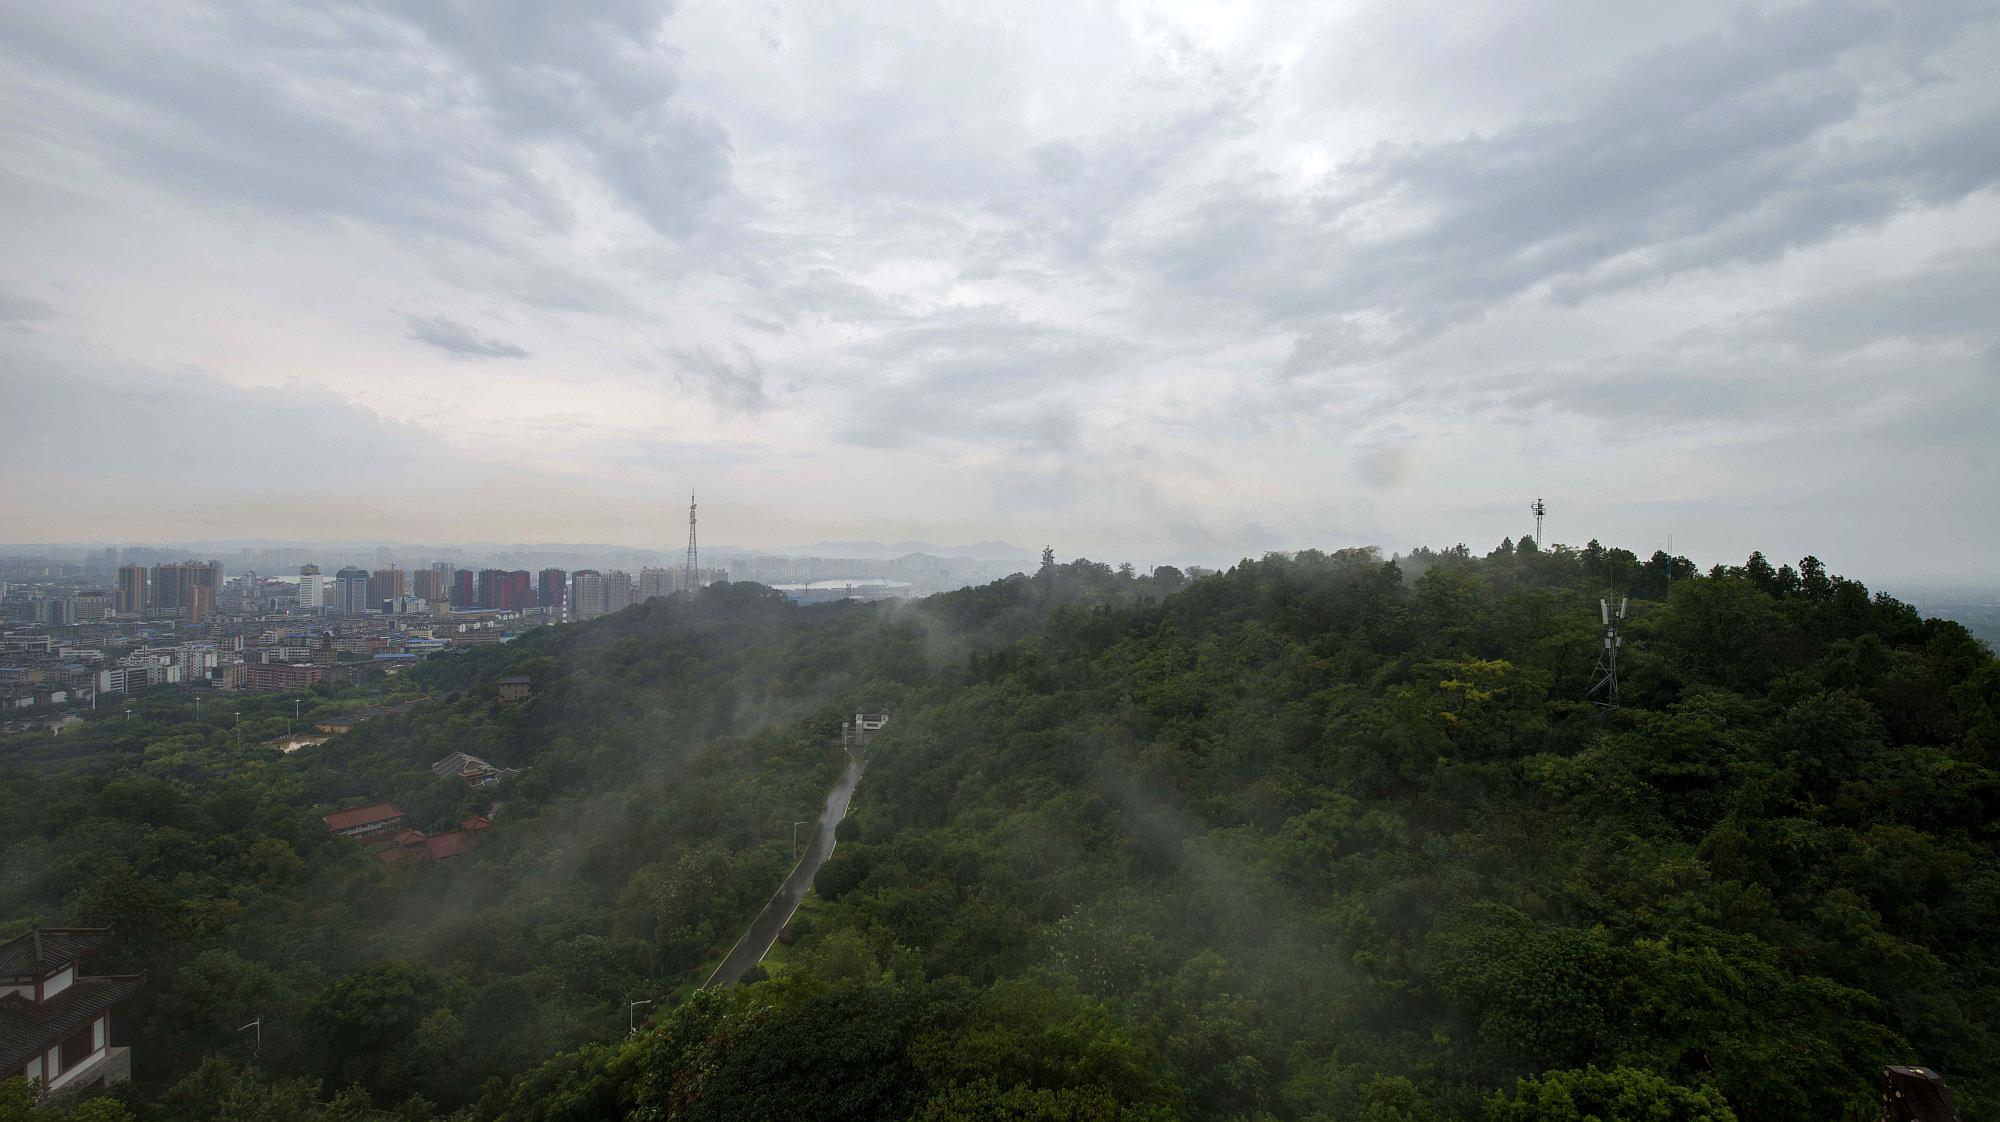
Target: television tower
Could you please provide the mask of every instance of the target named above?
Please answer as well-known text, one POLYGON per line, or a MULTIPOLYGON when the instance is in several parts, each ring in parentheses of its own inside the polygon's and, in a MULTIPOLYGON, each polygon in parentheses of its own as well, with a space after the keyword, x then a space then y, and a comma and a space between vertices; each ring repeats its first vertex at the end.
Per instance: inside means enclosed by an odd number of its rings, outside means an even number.
POLYGON ((694 493, 692 489, 690 494, 688 543, 684 584, 691 594, 698 586, 699 573, 696 528, 696 506, 694 493))
POLYGON ((1546 506, 1542 499, 1538 496, 1531 508, 1535 521, 1535 541, 1538 549, 1546 550, 1546 544, 1543 538, 1543 521, 1546 511, 1546 506))

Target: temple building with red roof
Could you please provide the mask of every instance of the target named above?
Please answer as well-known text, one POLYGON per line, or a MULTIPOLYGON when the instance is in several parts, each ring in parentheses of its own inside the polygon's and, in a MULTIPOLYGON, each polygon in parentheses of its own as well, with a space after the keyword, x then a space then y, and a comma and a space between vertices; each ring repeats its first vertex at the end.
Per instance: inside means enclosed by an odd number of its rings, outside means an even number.
POLYGON ((353 837, 369 835, 394 826, 403 821, 404 813, 392 804, 383 802, 330 813, 322 816, 327 828, 336 835, 353 837))
POLYGON ((130 1048, 114 1045, 114 1009, 143 988, 144 975, 94 976, 81 974, 81 960, 110 942, 111 928, 35 928, 0 945, 0 1079, 22 1075, 45 1091, 108 1085, 130 1079, 130 1048))
POLYGON ((384 848, 377 853, 378 858, 386 864, 395 864, 407 859, 441 861, 468 853, 473 833, 489 828, 492 822, 480 816, 474 816, 461 822, 460 828, 433 835, 412 828, 398 831, 394 838, 394 844, 384 848))

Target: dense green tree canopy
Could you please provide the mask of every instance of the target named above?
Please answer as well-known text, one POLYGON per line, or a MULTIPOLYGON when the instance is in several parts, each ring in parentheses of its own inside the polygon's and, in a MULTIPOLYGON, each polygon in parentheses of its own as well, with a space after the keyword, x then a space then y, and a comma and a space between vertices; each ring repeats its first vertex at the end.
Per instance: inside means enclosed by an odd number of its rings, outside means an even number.
MULTIPOLYGON (((142 1078, 114 1105, 140 1119, 191 1117, 206 1102, 258 1119, 283 1109, 522 1120, 755 1118, 1408 1120, 1565 1118, 1802 1121, 1867 1116, 1883 1063, 1920 1063, 1944 1072, 1967 1118, 2000 1108, 1999 663, 1966 633, 1803 560, 1700 570, 1686 558, 1523 542, 1498 549, 1274 555, 1219 574, 1137 573, 1081 560, 914 604, 796 606, 757 586, 718 587, 426 664, 390 688, 419 704, 289 757, 256 746, 282 730, 290 700, 245 699, 246 744, 227 720, 165 693, 66 737, 0 740, 0 918, 117 923, 119 964, 150 971, 136 1031, 142 1078), (894 710, 813 896, 757 980, 716 994, 694 988, 791 865, 790 824, 813 816, 842 764, 837 724, 857 706, 894 710), (318 825, 326 808, 390 797, 431 828, 480 812, 494 819, 466 858, 389 866, 318 825), (1587 700, 1601 643, 1597 599, 1630 596, 1617 710, 1587 700), (524 771, 494 792, 437 780, 427 765, 457 749, 524 771), (531 701, 498 706, 494 678, 530 675, 531 701), (267 1029, 256 1057, 236 1028, 260 1015, 267 1029), (636 1000, 655 1020, 624 1040, 636 1000)), ((382 699, 319 693, 303 699, 309 719, 382 699)))

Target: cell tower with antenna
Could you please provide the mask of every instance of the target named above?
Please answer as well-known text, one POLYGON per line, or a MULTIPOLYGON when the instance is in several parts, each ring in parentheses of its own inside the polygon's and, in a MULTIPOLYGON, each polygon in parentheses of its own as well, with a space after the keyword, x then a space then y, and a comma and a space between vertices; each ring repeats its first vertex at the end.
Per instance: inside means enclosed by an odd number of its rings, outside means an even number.
POLYGON ((1535 532, 1534 539, 1538 549, 1546 550, 1547 544, 1543 538, 1543 521, 1547 510, 1544 501, 1538 496, 1531 508, 1535 521, 1535 532))
POLYGON ((691 594, 698 588, 699 574, 696 523, 696 505, 694 493, 691 489, 689 512, 689 528, 684 585, 691 594))
POLYGON ((1622 642, 1620 630, 1625 619, 1629 598, 1621 597, 1617 610, 1613 612, 1607 599, 1600 599, 1600 612, 1603 631, 1603 646, 1595 670, 1595 681, 1586 694, 1586 698, 1595 698, 1598 706, 1616 710, 1619 706, 1619 689, 1617 661, 1622 642), (1602 690, 1604 697, 1596 697, 1602 690))

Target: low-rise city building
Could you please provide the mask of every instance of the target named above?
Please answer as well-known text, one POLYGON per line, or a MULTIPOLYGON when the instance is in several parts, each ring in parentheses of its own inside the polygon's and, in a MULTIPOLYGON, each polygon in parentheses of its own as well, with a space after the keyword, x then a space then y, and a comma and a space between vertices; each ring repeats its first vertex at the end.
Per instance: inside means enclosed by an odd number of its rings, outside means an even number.
POLYGON ((324 680, 326 675, 323 669, 310 663, 287 664, 279 663, 254 663, 246 662, 232 665, 224 669, 221 685, 224 689, 251 691, 296 691, 308 689, 324 680))

